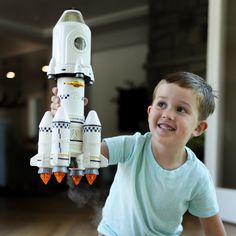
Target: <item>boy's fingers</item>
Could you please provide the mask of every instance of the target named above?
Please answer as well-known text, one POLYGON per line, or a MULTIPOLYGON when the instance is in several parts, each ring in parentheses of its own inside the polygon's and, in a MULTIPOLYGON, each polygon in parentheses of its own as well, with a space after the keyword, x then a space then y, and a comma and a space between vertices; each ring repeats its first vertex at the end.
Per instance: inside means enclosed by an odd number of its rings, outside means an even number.
POLYGON ((52 96, 51 98, 51 102, 56 103, 58 103, 59 105, 60 101, 60 98, 57 96, 52 96))
POLYGON ((53 104, 53 102, 50 106, 51 110, 51 112, 54 116, 56 112, 60 106, 59 104, 53 104))
POLYGON ((84 104, 85 107, 88 103, 88 98, 85 97, 83 98, 84 104))
POLYGON ((50 106, 52 112, 54 109, 54 105, 52 104, 50 106))
POLYGON ((57 95, 58 91, 58 88, 57 87, 53 87, 52 89, 52 93, 55 95, 57 95))
POLYGON ((57 96, 52 96, 51 98, 51 102, 54 102, 55 101, 55 97, 57 96))

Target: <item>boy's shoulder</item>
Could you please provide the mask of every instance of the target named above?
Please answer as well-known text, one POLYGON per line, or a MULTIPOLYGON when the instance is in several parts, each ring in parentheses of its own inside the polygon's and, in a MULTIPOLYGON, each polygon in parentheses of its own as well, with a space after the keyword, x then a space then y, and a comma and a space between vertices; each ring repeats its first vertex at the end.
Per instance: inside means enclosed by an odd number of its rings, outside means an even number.
POLYGON ((209 171, 205 164, 200 160, 199 160, 195 154, 189 147, 185 147, 188 155, 188 161, 190 161, 191 165, 191 175, 193 176, 195 175, 197 180, 198 178, 199 180, 205 182, 202 180, 208 180, 210 177, 211 179, 209 171))

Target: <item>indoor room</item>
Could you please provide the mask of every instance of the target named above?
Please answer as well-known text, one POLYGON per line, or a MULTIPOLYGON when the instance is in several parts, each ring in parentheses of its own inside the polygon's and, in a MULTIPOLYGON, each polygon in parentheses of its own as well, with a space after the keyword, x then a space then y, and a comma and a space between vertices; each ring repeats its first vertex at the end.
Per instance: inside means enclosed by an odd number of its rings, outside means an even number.
MULTIPOLYGON (((122 136, 129 137, 138 132, 143 135, 149 132, 149 107, 152 102, 154 88, 165 75, 176 72, 187 71, 202 77, 211 85, 216 95, 216 110, 208 119, 208 128, 204 134, 189 140, 187 147, 191 148, 210 175, 214 186, 220 214, 227 236, 236 236, 236 173, 234 169, 236 163, 233 134, 236 129, 236 110, 234 105, 236 82, 236 72, 234 64, 236 52, 236 23, 235 19, 236 2, 232 0, 135 0, 123 1, 108 0, 28 1, 9 0, 0 3, 0 199, 0 235, 13 236, 27 236, 48 235, 71 236, 75 235, 88 236, 98 235, 97 227, 101 221, 104 204, 111 192, 115 175, 121 167, 114 164, 108 165, 109 160, 100 153, 100 141, 107 137, 122 136), (51 132, 54 137, 59 136, 63 147, 68 153, 68 159, 58 158, 65 152, 58 153, 47 162, 40 158, 40 153, 51 152, 56 144, 51 139, 51 132), (51 109, 54 86, 58 88, 63 110, 59 108, 52 114, 51 109), (72 91, 78 91, 77 106, 63 95, 72 91), (92 165, 92 155, 87 164, 85 151, 99 153, 93 161, 93 168, 86 165, 92 165), (70 46, 70 37, 78 33, 79 35, 70 46), (64 67, 59 72, 57 59, 64 67), (55 123, 63 125, 55 132, 55 123), (50 130, 45 132, 50 118, 50 130), (68 116, 62 112, 71 110, 68 116), (57 166, 57 170, 52 170, 52 165, 57 166), (86 126, 95 129, 87 131, 86 126), (69 138, 66 142, 61 136, 69 138), (71 19, 67 14, 72 13, 71 19), (73 88, 67 91, 67 87, 73 88)), ((199 219, 188 210, 183 216, 183 228, 182 236, 198 236, 205 235, 199 219)), ((143 233, 139 233, 134 236, 149 235, 144 229, 146 220, 138 225, 133 224, 130 228, 141 228, 143 233)), ((124 187, 124 195, 131 196, 131 189, 124 187)), ((133 205, 134 199, 128 197, 126 205, 133 205)), ((119 208, 118 201, 113 204, 115 208, 119 208)), ((117 213, 114 209, 114 220, 117 213)))

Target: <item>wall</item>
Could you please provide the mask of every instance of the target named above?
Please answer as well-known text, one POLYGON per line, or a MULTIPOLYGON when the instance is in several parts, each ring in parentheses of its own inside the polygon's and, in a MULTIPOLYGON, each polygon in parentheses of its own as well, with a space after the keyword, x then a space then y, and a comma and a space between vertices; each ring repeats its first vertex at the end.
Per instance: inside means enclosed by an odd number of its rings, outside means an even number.
POLYGON ((148 78, 151 89, 160 78, 168 73, 179 71, 189 71, 205 77, 206 67, 206 50, 207 28, 208 0, 183 0, 179 1, 165 0, 149 0, 150 7, 149 24, 149 50, 147 67, 148 73, 148 78))
MULTIPOLYGON (((105 24, 91 29, 92 33, 92 66, 94 71, 95 81, 94 85, 90 88, 88 88, 87 94, 89 101, 88 109, 86 110, 92 109, 96 110, 98 114, 103 127, 102 134, 103 137, 111 136, 120 134, 118 127, 118 94, 117 87, 128 87, 128 83, 134 86, 144 86, 147 84, 146 79, 146 71, 144 67, 147 59, 148 43, 148 6, 143 6, 134 11, 130 12, 133 14, 126 14, 117 21, 105 24)), ((132 108, 130 110, 132 113, 132 108)))
MULTIPOLYGON (((117 117, 118 103, 117 104, 118 93, 117 88, 127 86, 126 82, 128 81, 134 84, 134 86, 138 86, 142 85, 146 83, 146 72, 143 67, 146 61, 147 48, 147 44, 143 43, 135 45, 129 45, 125 47, 112 49, 99 52, 95 52, 93 55, 93 66, 95 77, 95 85, 91 88, 89 97, 90 103, 90 107, 98 112, 101 122, 103 126, 103 132, 102 130, 103 137, 120 134, 120 132, 118 129, 118 115, 117 117)), ((132 106, 129 111, 132 112, 132 106)))

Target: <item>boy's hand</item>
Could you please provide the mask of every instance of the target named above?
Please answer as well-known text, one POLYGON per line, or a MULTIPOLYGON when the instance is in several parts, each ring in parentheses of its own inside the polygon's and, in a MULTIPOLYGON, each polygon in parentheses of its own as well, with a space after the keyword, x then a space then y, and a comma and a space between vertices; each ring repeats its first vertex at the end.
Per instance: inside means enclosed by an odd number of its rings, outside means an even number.
MULTIPOLYGON (((51 104, 50 106, 52 115, 54 116, 57 110, 60 106, 60 99, 57 95, 58 91, 58 88, 57 87, 53 87, 52 90, 53 96, 51 98, 51 104)), ((88 100, 85 96, 83 99, 84 101, 84 105, 86 106, 88 102, 88 100)))
POLYGON ((53 96, 51 98, 51 104, 50 106, 52 115, 54 116, 57 110, 60 106, 60 99, 57 95, 58 91, 57 87, 53 87, 52 90, 53 96))

